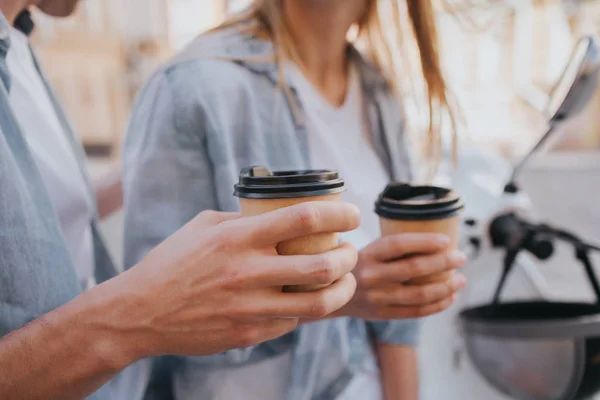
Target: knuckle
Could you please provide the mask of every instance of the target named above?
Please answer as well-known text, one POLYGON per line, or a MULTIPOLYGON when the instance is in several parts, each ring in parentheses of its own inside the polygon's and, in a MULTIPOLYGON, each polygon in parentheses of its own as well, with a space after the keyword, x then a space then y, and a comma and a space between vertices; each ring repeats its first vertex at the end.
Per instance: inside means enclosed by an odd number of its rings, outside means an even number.
POLYGON ((404 254, 405 250, 406 243, 405 242, 406 240, 404 236, 400 234, 396 235, 391 236, 389 241, 387 244, 387 246, 393 249, 399 254, 404 254))
POLYGON ((213 248, 215 252, 218 257, 225 265, 228 269, 236 266, 232 261, 236 253, 234 248, 235 246, 234 242, 231 236, 225 232, 221 230, 214 235, 212 239, 213 248))
POLYGON ((319 214, 317 210, 311 205, 306 203, 294 208, 294 216, 300 228, 303 230, 311 233, 317 231, 319 226, 319 214))
POLYGON ((248 273, 246 268, 241 268, 239 264, 235 263, 230 263, 226 271, 229 273, 225 274, 224 273, 223 282, 226 288, 241 289, 247 287, 251 280, 251 275, 248 273))
POLYGON ((240 254, 244 249, 247 250, 254 237, 250 232, 242 227, 234 219, 220 223, 216 228, 217 234, 215 235, 215 239, 220 245, 221 249, 231 255, 236 254, 240 254))
POLYGON ((426 307, 419 307, 415 309, 414 313, 413 318, 420 318, 428 316, 434 313, 430 308, 426 307))
POLYGON ((213 242, 219 246, 223 246, 225 247, 231 245, 231 234, 232 230, 230 228, 230 224, 227 222, 221 225, 214 230, 214 234, 212 236, 213 242))
POLYGON ((406 260, 407 268, 410 273, 411 277, 417 277, 425 275, 426 269, 426 263, 421 260, 421 258, 417 257, 411 257, 406 260))
POLYGON ((453 257, 453 252, 446 252, 442 254, 443 259, 442 260, 442 261, 446 269, 455 269, 459 267, 460 265, 453 257))
POLYGON ((339 261, 339 267, 346 272, 350 272, 355 270, 358 263, 358 257, 359 257, 357 249, 353 246, 349 244, 345 244, 343 248, 344 253, 343 254, 344 257, 339 261))
POLYGON ((197 261, 206 264, 206 261, 210 259, 213 267, 219 270, 222 278, 221 282, 228 286, 242 287, 248 283, 257 273, 257 269, 251 267, 257 263, 247 252, 241 252, 239 246, 236 246, 233 240, 227 235, 222 232, 217 232, 210 240, 209 251, 197 256, 197 261))
POLYGON ((370 281, 370 275, 368 271, 363 268, 357 268, 353 273, 359 285, 367 285, 370 281))
POLYGON ((420 287, 415 291, 414 295, 414 299, 420 304, 427 304, 429 301, 431 297, 430 292, 426 287, 420 287))
POLYGON ((367 271, 361 270, 359 270, 352 273, 356 279, 356 282, 360 288, 367 288, 371 287, 371 283, 372 281, 370 273, 367 271))
POLYGON ((313 277, 317 283, 326 284, 330 283, 336 280, 339 276, 340 266, 338 261, 329 253, 324 254, 320 255, 313 271, 313 277))
POLYGON ((320 296, 311 306, 308 315, 309 318, 318 319, 326 317, 329 313, 329 308, 327 300, 324 296, 320 296))
POLYGON ((349 209, 348 207, 348 212, 344 214, 344 222, 343 226, 350 230, 351 229, 355 229, 359 227, 361 222, 361 215, 360 211, 357 207, 353 206, 352 205, 349 209))
POLYGON ((376 270, 366 267, 360 267, 352 271, 358 283, 361 287, 368 288, 376 286, 379 281, 380 280, 376 270))
POLYGON ((237 336, 241 347, 248 347, 253 345, 259 342, 261 338, 259 328, 252 326, 245 325, 237 329, 237 336))
POLYGON ((365 294, 365 297, 367 301, 367 303, 376 307, 384 305, 386 303, 383 299, 382 296, 375 292, 369 292, 365 294))
POLYGON ((445 281, 443 285, 443 292, 445 297, 451 296, 453 294, 457 291, 458 291, 458 288, 454 286, 453 282, 451 281, 445 281))

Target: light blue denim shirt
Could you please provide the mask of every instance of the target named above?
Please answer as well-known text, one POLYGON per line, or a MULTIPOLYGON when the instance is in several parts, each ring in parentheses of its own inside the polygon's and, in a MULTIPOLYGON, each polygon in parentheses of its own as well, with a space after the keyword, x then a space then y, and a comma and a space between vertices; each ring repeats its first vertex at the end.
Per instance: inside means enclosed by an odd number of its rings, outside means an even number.
MULTIPOLYGON (((232 194, 241 168, 253 165, 265 165, 273 169, 305 169, 311 167, 308 140, 302 105, 292 87, 293 108, 281 89, 276 65, 271 62, 273 51, 271 44, 232 28, 200 37, 152 78, 141 94, 134 109, 124 148, 124 186, 126 207, 125 266, 134 265, 154 247, 203 210, 235 211, 239 209, 238 201, 232 194)), ((366 371, 377 372, 377 363, 372 348, 372 336, 378 341, 392 344, 415 345, 418 334, 418 322, 414 320, 369 323, 353 318, 339 318, 304 325, 284 337, 256 346, 207 357, 184 358, 176 369, 174 378, 176 399, 184 400, 216 398, 203 383, 206 373, 262 360, 291 349, 293 357, 291 376, 271 377, 288 380, 288 400, 331 400, 344 390, 353 377, 366 371)), ((392 179, 411 180, 410 165, 405 142, 401 109, 382 76, 352 49, 351 53, 359 67, 374 146, 392 179)))
MULTIPOLYGON (((81 293, 81 289, 69 255, 55 210, 10 104, 8 96, 10 89, 11 77, 5 62, 10 43, 8 31, 9 24, 0 12, 0 253, 0 337, 20 328, 42 315, 66 303, 81 293)), ((82 174, 89 189, 91 199, 96 198, 86 172, 84 150, 74 136, 65 113, 47 80, 40 70, 55 109, 76 157, 82 174)), ((102 282, 114 276, 116 271, 97 228, 97 217, 89 221, 92 226, 97 282, 102 282)), ((90 396, 88 400, 132 400, 131 393, 114 393, 110 384, 90 396)))

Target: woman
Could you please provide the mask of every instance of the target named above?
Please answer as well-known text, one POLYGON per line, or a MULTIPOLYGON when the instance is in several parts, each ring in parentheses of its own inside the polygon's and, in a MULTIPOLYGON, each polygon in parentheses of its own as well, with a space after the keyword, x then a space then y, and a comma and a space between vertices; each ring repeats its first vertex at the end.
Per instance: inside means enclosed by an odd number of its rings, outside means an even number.
MULTIPOLYGON (((130 265, 203 209, 237 210, 239 206, 231 191, 242 167, 260 164, 276 169, 339 168, 349 184, 345 199, 354 202, 364 214, 361 228, 346 238, 362 249, 356 272, 359 288, 352 302, 334 318, 304 324, 298 330, 277 340, 213 357, 183 360, 174 372, 175 396, 178 400, 199 399, 417 399, 417 377, 414 347, 419 328, 415 318, 439 312, 451 305, 454 293, 465 285, 464 278, 458 276, 444 283, 412 288, 401 284, 412 277, 459 267, 465 262, 463 254, 447 252, 448 238, 431 235, 401 235, 381 240, 372 207, 376 195, 390 179, 411 179, 400 105, 394 96, 400 78, 394 63, 397 44, 390 40, 381 14, 392 15, 375 0, 256 0, 248 11, 201 37, 152 79, 136 105, 125 146, 126 265, 130 265), (351 28, 356 26, 359 38, 364 40, 368 62, 346 38, 351 28)), ((446 88, 440 71, 431 1, 409 0, 406 5, 418 45, 432 112, 429 143, 439 143, 435 124, 447 110, 446 88)), ((385 1, 395 16, 389 28, 400 37, 399 4, 385 1)))

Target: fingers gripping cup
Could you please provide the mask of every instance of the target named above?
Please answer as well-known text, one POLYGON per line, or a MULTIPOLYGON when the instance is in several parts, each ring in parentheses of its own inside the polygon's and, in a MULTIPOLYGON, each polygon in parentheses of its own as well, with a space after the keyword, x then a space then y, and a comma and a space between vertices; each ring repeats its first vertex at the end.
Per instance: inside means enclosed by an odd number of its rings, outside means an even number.
MULTIPOLYGON (((345 190, 344 180, 339 177, 339 173, 335 171, 319 170, 291 171, 278 171, 272 172, 265 167, 259 166, 243 169, 240 174, 239 181, 235 186, 234 196, 239 196, 242 216, 253 216, 300 203, 312 201, 339 201, 341 192, 345 190)), ((321 233, 282 242, 277 245, 277 252, 281 255, 310 255, 323 253, 335 248, 339 245, 337 233, 321 233)), ((284 286, 284 291, 301 292, 314 291, 329 285, 284 286)))
MULTIPOLYGON (((451 248, 455 250, 458 246, 460 222, 460 214, 464 207, 464 203, 458 194, 453 190, 432 186, 414 186, 405 183, 395 182, 389 184, 376 202, 375 211, 379 216, 382 236, 401 233, 439 233, 447 235, 451 238, 451 248)), ((437 282, 444 281, 451 277, 453 272, 444 272, 413 279, 407 283, 411 284, 420 285, 437 282)))

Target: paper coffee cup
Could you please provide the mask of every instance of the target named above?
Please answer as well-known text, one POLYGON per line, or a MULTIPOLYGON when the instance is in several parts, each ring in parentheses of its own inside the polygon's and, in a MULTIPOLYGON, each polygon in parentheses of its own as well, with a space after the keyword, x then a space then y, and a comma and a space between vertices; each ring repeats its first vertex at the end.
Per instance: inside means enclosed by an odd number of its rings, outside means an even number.
MULTIPOLYGON (((450 249, 457 249, 458 245, 461 220, 460 215, 464 207, 461 197, 454 190, 432 186, 414 186, 405 183, 395 182, 389 184, 376 202, 375 211, 379 217, 382 236, 401 233, 440 233, 449 236, 451 240, 450 249)), ((444 281, 450 278, 454 272, 444 272, 413 279, 408 284, 420 285, 444 281)))
MULTIPOLYGON (((344 182, 337 171, 317 170, 291 171, 279 171, 271 172, 267 168, 258 166, 241 170, 239 181, 235 186, 234 196, 239 196, 242 216, 253 216, 304 202, 315 201, 339 201, 341 192, 345 190, 344 182)), ((281 242, 276 246, 279 255, 310 255, 324 253, 339 246, 338 233, 322 233, 281 242)), ((318 290, 329 285, 284 286, 284 291, 293 292, 305 292, 318 290)))

